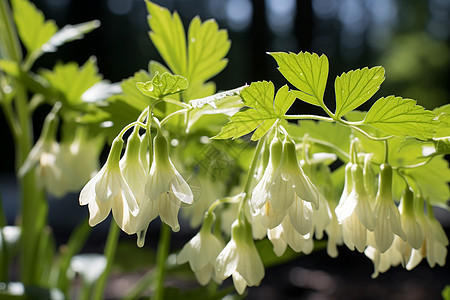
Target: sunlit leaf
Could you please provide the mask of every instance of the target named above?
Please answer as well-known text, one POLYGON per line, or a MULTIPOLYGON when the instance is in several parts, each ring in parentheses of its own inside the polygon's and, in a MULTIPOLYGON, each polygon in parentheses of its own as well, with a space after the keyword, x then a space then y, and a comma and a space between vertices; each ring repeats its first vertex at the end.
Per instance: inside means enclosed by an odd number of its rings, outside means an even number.
POLYGON ((59 92, 63 96, 60 100, 69 105, 74 105, 82 103, 82 99, 81 97, 85 91, 92 87, 95 83, 99 82, 102 78, 98 71, 96 64, 95 59, 89 59, 83 66, 79 67, 77 63, 73 62, 65 64, 58 63, 52 71, 48 70, 41 71, 42 76, 50 83, 51 87, 59 92))
POLYGON ((285 112, 290 108, 295 98, 289 90, 287 86, 284 86, 278 91, 274 101, 274 86, 272 82, 262 81, 252 83, 251 85, 243 89, 240 94, 244 104, 248 109, 239 112, 233 115, 230 120, 214 138, 219 139, 236 138, 249 133, 256 129, 251 138, 253 140, 257 140, 264 136, 269 129, 274 125, 277 120, 282 120, 285 112))
POLYGON ((316 53, 301 52, 297 54, 293 53, 273 52, 275 53, 268 53, 278 62, 278 69, 287 80, 300 91, 294 91, 295 96, 301 100, 314 105, 320 106, 324 106, 323 99, 325 89, 328 75, 328 59, 324 54, 319 57, 316 53))
POLYGON ((188 103, 194 108, 190 110, 187 130, 190 131, 192 127, 200 118, 208 116, 213 116, 209 118, 210 124, 208 125, 208 129, 215 124, 219 125, 223 125, 222 118, 217 118, 219 117, 213 115, 223 114, 229 116, 229 117, 233 115, 242 108, 244 104, 242 100, 239 96, 239 92, 241 88, 235 90, 222 92, 215 95, 199 99, 192 100, 188 103))
POLYGON ((57 32, 58 28, 53 20, 45 21, 45 18, 42 12, 35 7, 35 5, 28 1, 24 0, 13 0, 12 3, 14 19, 22 42, 30 53, 41 49, 42 46, 49 41, 52 36, 57 32))
POLYGON ((150 103, 149 98, 140 91, 136 86, 137 82, 145 82, 151 80, 151 76, 144 70, 137 71, 133 76, 123 80, 121 83, 122 94, 115 97, 120 98, 124 102, 138 110, 142 110, 146 108, 150 103))
POLYGON ((411 99, 402 99, 401 97, 389 96, 388 97, 377 100, 370 109, 364 119, 364 124, 367 124, 387 134, 399 136, 412 136, 421 139, 427 139, 433 137, 435 125, 433 121, 435 115, 432 111, 425 110, 422 106, 416 105, 416 101, 411 99))
POLYGON ((448 104, 437 108, 433 110, 436 116, 435 120, 437 124, 436 128, 436 132, 434 136, 436 138, 446 137, 450 137, 450 104, 448 104))
POLYGON ((178 75, 173 75, 166 72, 161 75, 158 73, 155 74, 151 81, 143 82, 137 82, 136 85, 139 90, 145 95, 154 99, 161 99, 169 95, 177 93, 186 90, 188 84, 187 80, 183 77, 178 75))
POLYGON ((446 203, 450 198, 450 189, 449 185, 450 181, 450 170, 448 161, 441 157, 434 157, 428 164, 412 169, 405 169, 404 173, 414 178, 414 184, 413 188, 415 192, 420 194, 430 201, 433 205, 437 205, 447 207, 446 203))
POLYGON ((366 68, 360 70, 360 69, 344 73, 336 78, 335 84, 336 104, 336 110, 335 114, 338 118, 343 116, 347 113, 360 106, 372 97, 378 90, 381 84, 384 80, 384 68, 380 67, 375 67, 370 69, 366 68))
POLYGON ((87 22, 74 25, 67 25, 62 28, 51 37, 46 43, 42 45, 41 49, 45 52, 55 52, 58 47, 68 42, 84 38, 84 34, 88 33, 100 26, 100 21, 95 20, 93 21, 87 22))
POLYGON ((230 43, 227 32, 224 30, 219 30, 217 23, 213 20, 208 20, 202 23, 199 17, 195 17, 190 24, 188 34, 188 70, 186 77, 190 83, 200 82, 204 82, 223 70, 227 64, 228 60, 224 58, 228 52, 230 47, 230 43))
POLYGON ((184 28, 178 13, 174 12, 172 16, 169 10, 149 1, 146 1, 147 9, 149 13, 148 22, 151 30, 150 37, 153 43, 162 57, 174 74, 185 75, 187 68, 187 62, 186 39, 184 28))

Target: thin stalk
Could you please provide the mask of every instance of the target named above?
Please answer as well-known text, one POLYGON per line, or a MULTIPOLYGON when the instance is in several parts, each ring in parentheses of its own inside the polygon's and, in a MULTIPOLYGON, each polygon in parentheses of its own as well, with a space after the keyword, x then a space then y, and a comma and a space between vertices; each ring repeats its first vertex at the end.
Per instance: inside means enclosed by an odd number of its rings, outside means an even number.
POLYGON ((107 265, 104 271, 96 283, 94 287, 93 300, 100 300, 104 299, 103 295, 108 277, 113 264, 118 242, 119 236, 120 231, 114 220, 111 220, 110 228, 109 230, 107 239, 104 251, 104 255, 107 260, 107 265))
POLYGON ((160 123, 161 127, 162 126, 173 117, 179 114, 185 113, 188 112, 188 109, 182 109, 177 111, 176 111, 170 114, 165 117, 164 118, 160 123))
POLYGON ((142 276, 137 283, 135 283, 131 290, 129 290, 123 298, 123 300, 129 300, 138 299, 141 294, 153 283, 156 277, 156 275, 153 269, 149 270, 147 273, 142 276))
POLYGON ((313 142, 311 143, 319 144, 323 146, 329 147, 330 149, 334 150, 345 157, 349 158, 349 154, 340 148, 335 145, 331 143, 313 138, 309 136, 308 139, 308 141, 313 142))
POLYGON ((171 232, 171 228, 167 225, 161 221, 161 227, 156 259, 156 272, 155 289, 154 294, 152 298, 154 300, 160 300, 164 299, 164 286, 167 268, 166 263, 169 253, 170 240, 171 232))
POLYGON ((320 116, 307 114, 303 114, 305 115, 287 115, 283 116, 284 119, 291 120, 316 120, 330 122, 335 122, 335 120, 331 118, 327 117, 320 116))
POLYGON ((256 169, 259 156, 263 145, 265 141, 264 137, 259 140, 255 149, 251 163, 248 171, 244 188, 244 196, 241 201, 239 207, 239 215, 244 212, 244 206, 249 197, 251 186, 254 174, 256 169))
POLYGON ((118 137, 122 138, 125 133, 131 128, 135 126, 141 126, 143 128, 147 128, 147 125, 141 122, 137 121, 135 121, 125 126, 118 135, 118 137))
MULTIPOLYGON (((22 232, 21 237, 21 281, 25 284, 38 284, 40 280, 40 276, 37 272, 36 264, 40 259, 37 255, 38 242, 45 224, 47 215, 47 204, 42 190, 36 187, 34 172, 30 172, 22 177, 18 178, 18 185, 21 191, 21 228, 22 232)), ((28 97, 26 88, 18 80, 13 80, 12 85, 15 91, 14 106, 16 110, 14 116, 10 116, 15 119, 13 133, 16 156, 16 170, 18 170, 25 160, 33 144, 33 134, 31 117, 28 107, 28 97)), ((19 40, 12 19, 12 15, 6 0, 0 0, 0 17, 4 29, 2 33, 5 44, 5 56, 21 64, 22 58, 22 54, 19 40)))

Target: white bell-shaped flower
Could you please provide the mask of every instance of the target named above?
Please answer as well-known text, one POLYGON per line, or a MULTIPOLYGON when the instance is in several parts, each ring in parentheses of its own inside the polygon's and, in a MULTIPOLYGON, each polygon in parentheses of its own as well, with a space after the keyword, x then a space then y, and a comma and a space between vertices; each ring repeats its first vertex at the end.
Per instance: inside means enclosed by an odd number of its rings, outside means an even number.
POLYGON ((184 246, 177 256, 177 263, 182 264, 188 262, 198 281, 201 285, 205 285, 210 282, 211 278, 215 279, 214 265, 217 258, 224 246, 222 242, 217 237, 212 234, 211 229, 214 219, 214 215, 211 213, 206 213, 203 224, 199 232, 187 243, 184 246))
POLYGON ((332 213, 328 202, 325 197, 319 191, 319 209, 314 209, 312 210, 313 214, 312 216, 314 236, 318 239, 322 239, 323 237, 323 233, 330 223, 332 218, 332 213))
POLYGON ((345 187, 339 203, 335 210, 338 221, 342 224, 343 241, 349 249, 354 250, 355 246, 359 252, 363 252, 367 244, 367 230, 372 231, 374 230, 374 221, 372 215, 372 211, 369 197, 365 190, 364 181, 363 169, 360 165, 348 163, 346 167, 346 183, 351 186, 350 192, 348 194, 348 185, 345 187), (351 179, 351 184, 348 183, 351 179))
POLYGON ((401 216, 401 223, 405 233, 407 243, 414 249, 418 249, 422 246, 424 239, 424 234, 422 229, 416 218, 414 208, 414 195, 412 190, 409 187, 405 189, 400 202, 399 209, 401 216))
POLYGON ((290 207, 288 215, 289 215, 290 222, 297 232, 302 235, 305 235, 311 232, 313 223, 313 209, 311 203, 303 200, 298 197, 290 207))
POLYGON ((178 231, 180 227, 178 221, 178 212, 182 203, 189 205, 193 203, 193 194, 188 184, 178 172, 172 163, 168 154, 168 146, 167 139, 159 132, 154 139, 154 146, 153 159, 149 175, 149 179, 145 187, 145 194, 149 197, 150 201, 156 201, 155 205, 161 220, 171 227, 173 231, 178 231))
POLYGON ((306 254, 310 254, 314 248, 314 244, 311 232, 304 235, 300 234, 293 226, 289 217, 285 217, 280 225, 272 229, 268 229, 267 235, 269 239, 272 243, 274 248, 273 248, 276 255, 281 256, 285 252, 287 244, 296 252, 302 252, 306 254))
MULTIPOLYGON (((379 274, 388 271, 391 266, 395 266, 399 265, 402 259, 400 252, 397 249, 397 247, 393 246, 383 253, 380 252, 377 248, 372 246, 368 246, 364 252, 367 257, 371 259, 374 265, 374 271, 371 277, 374 278, 378 277, 379 274)), ((396 239, 402 240, 397 235, 396 239)))
POLYGON ((446 261, 447 249, 449 242, 448 238, 441 224, 435 218, 432 206, 427 202, 426 226, 423 231, 427 233, 425 237, 426 255, 427 261, 430 267, 434 267, 437 263, 440 266, 444 266, 446 261))
POLYGON ((116 222, 122 230, 129 234, 133 234, 135 232, 130 223, 130 214, 135 217, 139 210, 138 204, 128 184, 125 180, 120 169, 119 163, 123 142, 122 138, 115 138, 112 145, 107 161, 100 171, 87 183, 81 191, 79 199, 80 205, 88 205, 90 216, 89 223, 92 227, 103 221, 108 215, 111 209, 116 222))
POLYGON ((375 241, 377 249, 382 253, 388 250, 391 246, 394 239, 394 234, 405 240, 407 239, 401 225, 400 215, 399 211, 394 202, 392 192, 392 167, 388 164, 385 163, 380 166, 379 183, 378 192, 376 196, 376 202, 374 212, 376 223, 374 230, 375 241))
POLYGON ((273 196, 269 198, 273 208, 277 212, 281 212, 287 210, 298 197, 313 204, 315 209, 319 209, 319 194, 317 189, 311 181, 305 174, 298 161, 294 142, 288 138, 283 141, 282 157, 280 165, 276 171, 277 176, 274 176, 274 181, 270 186, 269 193, 273 196))
POLYGON ((60 156, 62 160, 63 174, 62 173, 67 192, 78 192, 97 172, 99 168, 99 157, 103 144, 103 137, 98 137, 88 136, 88 129, 81 126, 78 126, 75 130, 73 139, 69 141, 61 141, 60 156))
POLYGON ((232 232, 231 239, 218 256, 215 262, 215 269, 216 275, 221 281, 232 275, 234 285, 238 293, 242 295, 247 286, 258 286, 263 278, 265 271, 262 261, 252 239, 251 225, 245 221, 236 220, 232 226, 232 232))
POLYGON ((158 216, 158 212, 154 201, 152 201, 145 195, 145 185, 147 181, 147 173, 141 159, 140 155, 141 139, 138 132, 138 128, 135 128, 128 139, 125 153, 120 162, 120 167, 124 178, 128 184, 139 206, 139 213, 135 216, 129 215, 132 231, 137 234, 137 243, 139 247, 143 247, 145 240, 145 235, 150 222, 158 216))
POLYGON ((253 190, 249 204, 250 204, 250 212, 255 215, 260 214, 261 210, 266 210, 265 205, 273 195, 269 193, 269 189, 274 180, 274 173, 280 164, 281 160, 282 150, 282 143, 279 139, 275 137, 270 143, 269 158, 267 165, 261 178, 253 190))
POLYGON ((299 202, 302 206, 297 205, 297 198, 312 203, 317 209, 319 202, 319 194, 316 188, 305 174, 299 165, 296 155, 295 145, 291 140, 287 139, 282 144, 276 137, 271 141, 269 161, 265 171, 260 181, 254 188, 250 202, 250 206, 252 214, 261 214, 262 223, 269 229, 273 229, 281 223, 284 218, 289 212, 290 207, 294 204, 295 207, 291 210, 291 214, 296 225, 303 222, 297 218, 311 218, 307 213, 309 210, 304 208, 303 202, 299 202), (294 215, 300 210, 305 212, 308 215, 294 215))
POLYGON ((18 175, 22 177, 36 166, 35 172, 36 174, 36 182, 38 187, 43 188, 50 194, 57 197, 62 197, 66 192, 66 183, 62 182, 63 175, 62 164, 60 157, 60 146, 56 139, 56 135, 58 128, 59 120, 58 116, 54 112, 50 112, 45 119, 41 135, 36 143, 30 152, 19 170, 18 175))

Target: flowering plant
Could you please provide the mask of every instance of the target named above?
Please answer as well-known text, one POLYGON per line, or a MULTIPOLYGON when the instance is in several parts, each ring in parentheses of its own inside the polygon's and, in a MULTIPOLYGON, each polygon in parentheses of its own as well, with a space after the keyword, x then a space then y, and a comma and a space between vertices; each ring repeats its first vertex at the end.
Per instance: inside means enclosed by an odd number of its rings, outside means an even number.
MULTIPOLYGON (((1 2, 2 16, 1 36, 3 40, 0 64, 0 102, 16 145, 18 178, 23 191, 20 230, 21 280, 25 287, 35 285, 54 288, 64 297, 69 297, 73 271, 83 277, 83 298, 101 299, 119 240, 119 228, 128 235, 136 235, 137 245, 143 248, 148 228, 159 217, 161 225, 155 268, 148 276, 153 279, 153 299, 163 299, 165 274, 170 270, 169 244, 171 231, 182 231, 187 224, 179 222, 181 218, 189 220, 192 228, 201 228, 177 254, 178 265, 188 262, 200 285, 220 284, 231 275, 237 293, 243 295, 247 287, 258 286, 263 280, 267 264, 265 247, 278 257, 292 257, 292 252, 308 254, 326 247, 330 257, 337 257, 339 244, 363 253, 374 262, 374 277, 399 263, 410 271, 425 257, 431 267, 445 264, 448 240, 433 212, 433 206, 448 207, 450 171, 444 155, 450 154, 450 104, 431 111, 417 105, 415 100, 394 96, 380 97, 365 113, 355 110, 373 97, 385 79, 385 70, 380 66, 345 72, 335 79, 335 111, 323 101, 328 75, 328 57, 312 53, 269 52, 287 83, 276 91, 272 81, 257 81, 232 90, 217 92, 212 78, 225 68, 230 42, 226 31, 219 28, 214 20, 202 21, 197 17, 191 21, 187 34, 178 14, 147 1, 150 38, 166 64, 150 61, 148 70, 142 70, 118 84, 102 81, 93 58, 81 66, 69 62, 35 73, 30 69, 40 56, 98 27, 97 21, 58 29, 53 21, 45 21, 42 13, 26 0, 12 0, 13 14, 9 14, 6 0, 1 2), (46 226, 47 212, 46 193, 57 197, 80 190, 79 203, 88 207, 89 217, 73 234, 66 249, 55 254, 53 236, 46 226), (83 256, 80 252, 89 232, 88 224, 94 226, 104 221, 112 210, 113 218, 103 256, 83 256), (32 111, 42 103, 53 107, 46 118, 41 135, 34 146, 30 128, 32 111), (302 101, 321 108, 323 115, 288 114, 294 101, 302 101), (97 158, 106 142, 111 143, 108 158, 100 169, 97 158), (19 46, 19 37, 27 52, 24 59, 19 46), (58 258, 56 267, 51 267, 54 257, 58 258), (98 266, 93 274, 87 269, 98 266), (28 91, 35 95, 28 101, 28 91)), ((3 227, 0 248, 7 261, 8 235, 3 227)), ((207 289, 211 297, 216 298, 231 291, 207 289)), ((4 264, 0 280, 8 283, 8 268, 4 264)), ((137 297, 142 291, 138 285, 128 296, 137 297)), ((12 293, 9 286, 0 293, 12 293)), ((0 226, 6 226, 3 216, 0 226)))

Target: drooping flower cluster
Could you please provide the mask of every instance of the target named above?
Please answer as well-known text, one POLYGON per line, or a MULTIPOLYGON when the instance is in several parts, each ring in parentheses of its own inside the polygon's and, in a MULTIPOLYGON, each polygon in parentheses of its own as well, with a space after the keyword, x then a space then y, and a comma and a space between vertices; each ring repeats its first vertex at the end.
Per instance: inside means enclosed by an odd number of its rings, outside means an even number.
POLYGON ((270 153, 268 163, 262 177, 253 190, 250 202, 250 209, 253 216, 260 215, 262 224, 270 231, 281 224, 285 218, 289 218, 289 222, 299 234, 305 235, 311 231, 312 225, 311 221, 313 208, 319 209, 319 193, 317 189, 303 171, 298 162, 294 143, 289 138, 282 142, 275 136, 270 145, 270 153))
POLYGON ((105 219, 111 210, 115 221, 123 231, 129 234, 137 233, 138 241, 138 246, 143 247, 148 224, 159 215, 162 221, 169 225, 175 231, 179 231, 178 212, 182 203, 193 204, 193 195, 189 186, 176 169, 170 159, 168 152, 168 145, 166 137, 160 132, 155 136, 152 160, 150 171, 147 167, 146 155, 141 153, 148 150, 142 146, 142 140, 136 127, 128 140, 124 157, 120 159, 123 144, 123 140, 119 137, 114 140, 106 163, 98 173, 85 185, 80 194, 80 205, 88 205, 90 214, 89 225, 94 226, 105 219))
POLYGON ((402 196, 399 207, 395 205, 392 188, 393 180, 393 171, 391 166, 385 163, 380 166, 378 189, 376 196, 372 201, 373 182, 370 167, 370 159, 366 159, 363 169, 359 163, 347 163, 345 170, 345 186, 338 205, 335 210, 338 221, 342 228, 343 241, 348 248, 352 250, 356 249, 362 252, 374 262, 374 272, 372 276, 376 277, 381 273, 386 271, 392 266, 401 265, 409 270, 415 267, 426 256, 431 267, 436 263, 443 265, 445 260, 447 250, 448 240, 441 226, 434 217, 431 206, 427 208, 427 218, 424 213, 424 201, 419 197, 415 197, 411 188, 407 187, 402 196), (428 236, 424 236, 425 230, 433 233, 428 236), (426 227, 433 223, 433 229, 426 227), (427 247, 427 239, 431 245, 427 247))
POLYGON ((58 142, 56 138, 59 124, 59 117, 56 111, 60 108, 57 105, 55 111, 49 113, 45 119, 41 135, 19 170, 19 176, 23 176, 35 167, 37 185, 51 195, 55 197, 60 198, 70 192, 78 192, 83 186, 99 169, 98 157, 101 150, 102 142, 102 138, 98 138, 90 137, 86 128, 79 126, 73 129, 73 137, 69 138, 65 138, 62 142, 58 142))

